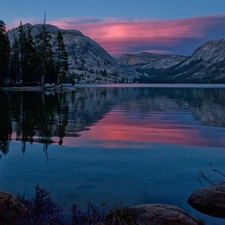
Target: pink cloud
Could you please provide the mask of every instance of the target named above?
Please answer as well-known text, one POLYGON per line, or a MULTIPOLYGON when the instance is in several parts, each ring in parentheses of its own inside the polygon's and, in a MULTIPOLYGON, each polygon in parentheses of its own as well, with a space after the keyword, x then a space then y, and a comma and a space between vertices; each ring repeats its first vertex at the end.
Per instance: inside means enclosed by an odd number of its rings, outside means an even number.
MULTIPOLYGON (((218 16, 214 16, 198 17, 173 20, 153 20, 149 19, 145 20, 125 20, 113 18, 102 19, 94 18, 75 19, 71 18, 67 18, 55 21, 48 21, 48 23, 55 25, 63 29, 73 29, 80 30, 85 35, 91 38, 97 42, 112 55, 117 56, 123 53, 131 53, 143 51, 147 51, 150 49, 155 52, 160 51, 167 51, 171 52, 171 48, 182 44, 186 40, 197 40, 205 38, 209 32, 209 29, 215 28, 222 25, 224 26, 225 15, 218 16)), ((34 23, 34 20, 30 20, 30 23, 34 23)), ((28 20, 24 20, 23 23, 28 22, 28 20)), ((19 19, 16 23, 19 24, 19 19)))
POLYGON ((114 20, 110 21, 110 20, 101 21, 94 23, 78 23, 81 21, 72 21, 64 20, 62 21, 52 21, 52 25, 53 24, 62 28, 67 29, 77 29, 82 31, 85 35, 89 36, 95 40, 102 42, 109 42, 116 41, 117 43, 130 41, 128 44, 133 45, 136 41, 147 42, 151 42, 155 44, 161 44, 170 45, 181 38, 186 37, 202 37, 202 30, 196 29, 198 24, 192 23, 184 23, 187 21, 154 21, 150 20, 136 21, 126 21, 114 20))
MULTIPOLYGON (((190 39, 200 39, 204 37, 207 29, 218 24, 225 19, 225 14, 220 16, 199 17, 175 20, 134 20, 134 21, 115 19, 106 19, 102 20, 91 18, 81 20, 73 19, 66 19, 58 21, 52 21, 51 23, 63 29, 77 29, 97 42, 110 53, 114 55, 121 53, 128 52, 132 49, 137 49, 142 46, 145 48, 149 46, 161 46, 163 47, 174 46, 181 43, 185 40, 190 39)), ((157 51, 161 51, 161 49, 152 50, 157 51)), ((140 51, 144 51, 147 49, 143 49, 140 51)))

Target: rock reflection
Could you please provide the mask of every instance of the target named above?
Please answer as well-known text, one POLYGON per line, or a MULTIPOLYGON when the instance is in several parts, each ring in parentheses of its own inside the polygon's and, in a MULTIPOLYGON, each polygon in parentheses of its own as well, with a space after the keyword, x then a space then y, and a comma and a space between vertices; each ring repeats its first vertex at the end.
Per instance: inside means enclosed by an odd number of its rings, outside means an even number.
POLYGON ((91 87, 87 88, 79 88, 75 91, 60 93, 22 92, 0 92, 1 105, 0 108, 0 151, 5 155, 9 150, 9 145, 11 140, 21 141, 23 143, 21 151, 26 152, 26 142, 33 143, 35 142, 42 143, 46 152, 49 144, 56 143, 63 146, 64 137, 78 137, 81 131, 88 130, 108 113, 114 107, 124 110, 134 111, 143 114, 149 115, 149 112, 155 113, 164 112, 183 112, 187 111, 191 112, 194 117, 206 125, 211 125, 221 127, 225 127, 225 118, 224 114, 225 110, 225 89, 182 88, 124 88, 91 87))

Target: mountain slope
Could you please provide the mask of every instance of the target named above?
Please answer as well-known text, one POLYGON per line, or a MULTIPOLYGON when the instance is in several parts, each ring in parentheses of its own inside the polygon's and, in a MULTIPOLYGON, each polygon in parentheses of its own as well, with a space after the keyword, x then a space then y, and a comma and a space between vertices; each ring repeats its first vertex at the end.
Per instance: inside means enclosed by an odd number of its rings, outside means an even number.
MULTIPOLYGON (((178 71, 185 67, 189 67, 190 68, 186 69, 185 73, 192 79, 204 79, 206 78, 214 80, 217 79, 221 79, 225 78, 225 40, 223 39, 219 39, 221 40, 216 40, 207 42, 197 49, 195 50, 193 54, 189 57, 182 63, 181 63, 177 69, 178 71)), ((181 73, 177 72, 177 76, 181 76, 184 72, 181 73)))
MULTIPOLYGON (((64 39, 64 41, 69 58, 69 72, 75 72, 77 79, 81 82, 101 83, 110 82, 120 82, 126 78, 130 78, 130 76, 136 75, 132 73, 126 73, 113 57, 106 52, 100 45, 88 37, 84 36, 80 31, 74 30, 64 30, 52 25, 46 25, 46 29, 52 35, 52 40, 54 40, 59 30, 61 31, 64 39)), ((41 32, 42 24, 31 25, 25 23, 24 28, 25 32, 30 27, 32 35, 34 37, 41 32)), ((9 39, 12 44, 14 36, 18 36, 19 31, 18 27, 8 32, 9 39)))
POLYGON ((225 40, 223 39, 219 39, 221 40, 215 40, 207 42, 195 50, 191 57, 187 58, 184 62, 183 64, 185 65, 190 63, 191 62, 196 60, 200 60, 200 59, 208 63, 205 66, 209 67, 221 61, 225 58, 225 40))
POLYGON ((146 52, 142 52, 138 54, 124 54, 117 60, 120 65, 130 65, 134 67, 134 68, 143 69, 149 69, 153 68, 157 69, 161 68, 165 69, 180 63, 181 62, 187 58, 184 56, 173 55, 165 54, 154 54, 146 52))
POLYGON ((142 53, 131 55, 123 55, 118 59, 118 63, 122 65, 130 65, 139 73, 141 77, 138 82, 179 82, 183 83, 188 82, 194 82, 207 83, 212 82, 221 83, 225 83, 225 39, 221 39, 207 42, 194 51, 194 52, 190 57, 171 55, 160 55, 148 53, 142 53))

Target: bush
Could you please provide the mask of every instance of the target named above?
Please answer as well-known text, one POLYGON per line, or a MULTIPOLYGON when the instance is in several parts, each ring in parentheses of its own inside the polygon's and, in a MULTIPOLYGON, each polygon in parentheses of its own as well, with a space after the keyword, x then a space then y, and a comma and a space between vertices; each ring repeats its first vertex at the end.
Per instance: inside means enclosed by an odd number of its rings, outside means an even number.
POLYGON ((0 225, 66 225, 98 225, 102 224, 107 225, 115 225, 119 224, 128 225, 137 225, 133 217, 130 213, 128 208, 125 207, 121 204, 115 207, 102 204, 102 208, 98 208, 94 206, 89 202, 85 210, 81 210, 77 205, 72 205, 71 210, 70 208, 71 216, 69 219, 63 218, 62 213, 62 208, 55 203, 52 199, 49 192, 37 185, 35 189, 35 196, 30 199, 26 199, 20 196, 17 197, 19 203, 18 206, 23 206, 23 211, 11 206, 9 201, 5 201, 5 205, 0 205, 0 225))
POLYGON ((48 225, 52 224, 56 225, 60 225, 64 224, 61 216, 62 208, 58 206, 57 205, 51 198, 50 193, 44 189, 40 188, 38 184, 35 189, 35 197, 28 200, 24 199, 25 198, 18 197, 28 210, 25 214, 26 215, 20 215, 22 216, 24 221, 23 222, 24 225, 31 225, 29 224, 36 225, 48 225))

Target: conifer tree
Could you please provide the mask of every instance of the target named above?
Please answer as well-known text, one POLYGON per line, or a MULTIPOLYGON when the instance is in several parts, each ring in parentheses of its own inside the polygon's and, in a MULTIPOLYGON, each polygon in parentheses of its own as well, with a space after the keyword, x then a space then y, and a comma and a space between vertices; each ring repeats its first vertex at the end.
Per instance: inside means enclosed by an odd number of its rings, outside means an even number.
POLYGON ((59 30, 57 34, 55 42, 56 46, 56 53, 55 51, 56 57, 55 56, 56 62, 56 66, 57 80, 57 84, 61 83, 61 78, 65 76, 68 70, 68 55, 66 51, 64 42, 62 34, 60 30, 59 30))
POLYGON ((41 85, 43 86, 45 82, 45 76, 52 73, 52 71, 50 71, 54 68, 53 65, 53 55, 52 46, 50 42, 51 40, 51 36, 49 32, 48 32, 46 28, 45 22, 44 20, 44 24, 42 26, 42 30, 40 34, 38 35, 37 36, 37 51, 40 63, 39 69, 41 72, 41 85))
POLYGON ((6 23, 5 25, 4 21, 0 20, 0 33, 4 34, 6 31, 6 23))
POLYGON ((29 26, 26 35, 27 40, 26 45, 26 49, 27 67, 27 71, 28 77, 27 75, 27 80, 29 84, 33 84, 37 82, 34 82, 39 80, 37 78, 39 73, 38 66, 37 61, 38 63, 38 58, 37 51, 35 47, 33 38, 32 36, 30 27, 29 26))
POLYGON ((20 50, 19 44, 18 37, 17 39, 14 35, 14 41, 12 45, 11 57, 10 64, 10 79, 12 84, 14 84, 18 81, 19 81, 21 77, 20 76, 20 56, 19 58, 20 50))
POLYGON ((8 72, 10 56, 10 45, 9 41, 8 36, 5 32, 6 32, 6 25, 1 19, 0 22, 0 83, 3 84, 8 76, 8 72))
MULTIPOLYGON (((40 73, 44 74, 43 73, 42 63, 42 56, 41 52, 40 52, 43 46, 37 46, 40 48, 38 48, 34 45, 34 41, 32 36, 30 27, 27 27, 27 32, 25 32, 22 23, 20 23, 19 32, 19 38, 20 54, 20 58, 21 76, 24 84, 29 84, 29 85, 33 84, 38 81, 38 74, 40 77, 40 73)), ((46 67, 48 66, 46 62, 46 67)), ((40 82, 40 78, 39 76, 39 80, 40 82)), ((40 43, 41 42, 37 43, 40 44, 40 43)))
POLYGON ((20 22, 19 31, 19 40, 18 38, 19 44, 19 49, 20 55, 19 53, 20 59, 20 78, 25 84, 27 81, 27 75, 28 77, 27 70, 28 65, 27 52, 27 48, 26 50, 27 44, 27 40, 26 35, 23 28, 22 22, 20 22))

